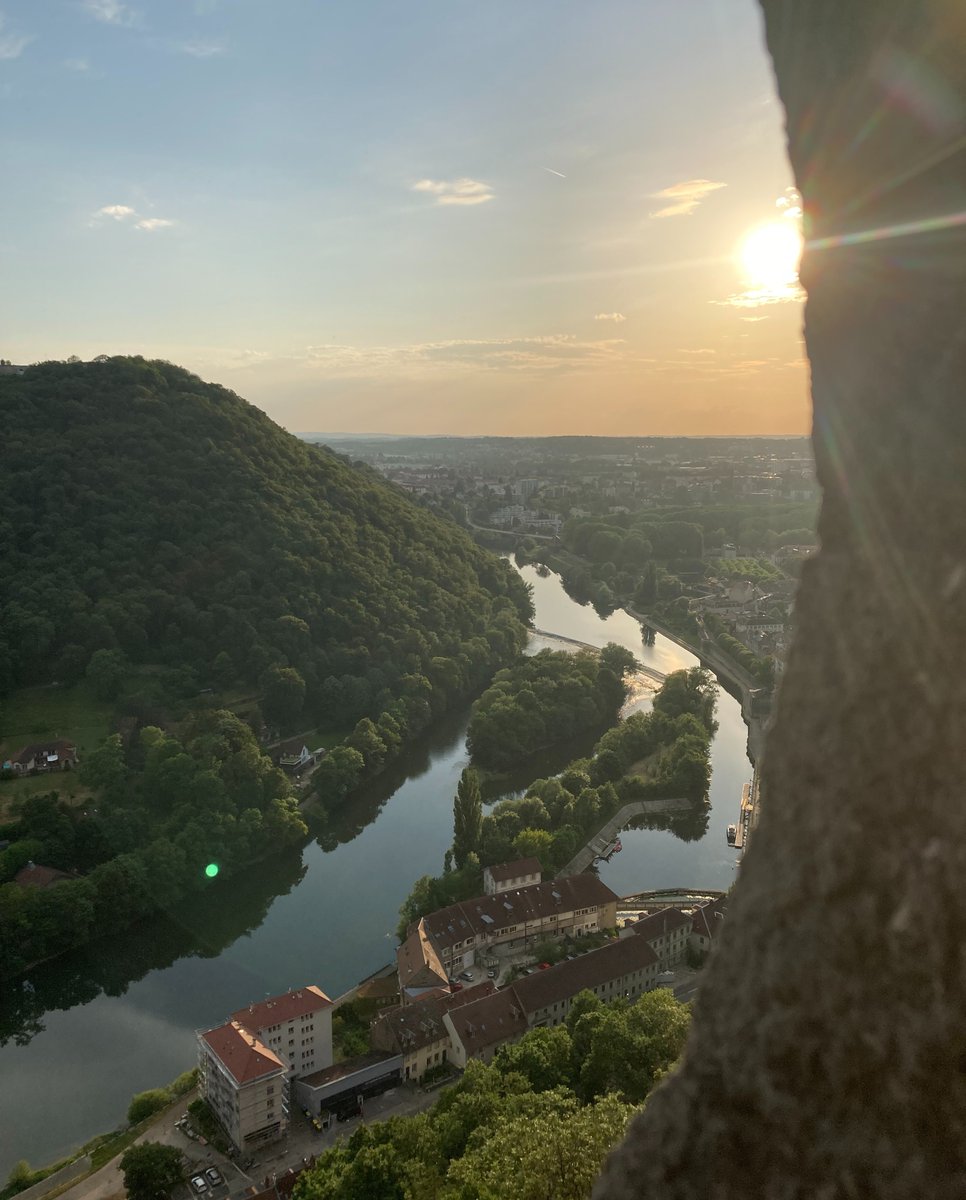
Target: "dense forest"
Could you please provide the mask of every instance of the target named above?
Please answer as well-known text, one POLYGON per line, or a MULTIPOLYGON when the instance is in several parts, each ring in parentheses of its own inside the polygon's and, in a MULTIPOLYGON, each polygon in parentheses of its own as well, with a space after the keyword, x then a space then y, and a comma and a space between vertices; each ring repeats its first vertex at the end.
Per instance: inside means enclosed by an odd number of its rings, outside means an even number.
POLYGON ((474 704, 466 741, 474 762, 483 768, 502 769, 541 748, 564 741, 585 730, 614 719, 627 694, 622 675, 635 666, 633 654, 613 642, 599 652, 570 653, 545 649, 498 672, 490 686, 474 704))
POLYGON ((541 1200, 586 1200, 606 1154, 621 1138, 629 1119, 682 1053, 690 1022, 690 1010, 663 988, 645 994, 632 1005, 623 1000, 606 1005, 589 991, 577 995, 562 1026, 530 1030, 519 1042, 501 1048, 491 1065, 471 1060, 458 1083, 445 1091, 429 1112, 363 1126, 324 1154, 299 1178, 293 1200, 541 1200))
POLYGON ((144 917, 174 909, 185 896, 215 885, 215 878, 230 876, 266 854, 301 844, 307 831, 299 816, 289 780, 261 752, 249 727, 230 712, 212 711, 197 713, 179 739, 149 726, 126 748, 115 734, 80 765, 83 781, 97 793, 97 804, 84 809, 60 802, 56 793, 25 798, 17 819, 0 828, 8 847, 0 853, 0 980, 16 975, 33 963, 59 954, 89 940, 114 934, 144 917), (74 876, 47 888, 22 887, 10 881, 31 859, 74 876))
POLYGON ((204 691, 256 690, 268 723, 281 729, 330 724, 345 728, 383 711, 407 675, 445 681, 450 690, 479 683, 518 647, 531 605, 516 575, 452 524, 437 519, 367 469, 289 435, 246 401, 171 364, 135 357, 87 363, 44 363, 0 380, 0 399, 5 419, 5 464, 0 493, 0 694, 25 684, 88 679, 106 699, 122 692, 128 708, 140 715, 160 703, 204 691))

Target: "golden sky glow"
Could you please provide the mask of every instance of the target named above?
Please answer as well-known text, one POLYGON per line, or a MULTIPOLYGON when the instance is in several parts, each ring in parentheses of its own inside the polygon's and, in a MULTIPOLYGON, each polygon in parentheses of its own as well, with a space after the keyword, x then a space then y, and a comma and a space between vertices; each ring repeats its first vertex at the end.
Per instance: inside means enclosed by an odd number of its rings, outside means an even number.
POLYGON ((401 433, 636 434, 804 433, 810 422, 792 244, 800 215, 784 150, 781 118, 754 0, 659 0, 560 5, 559 0, 492 0, 484 5, 302 2, 226 3, 131 2, 111 5, 24 6, 9 22, 0 73, 6 115, 0 136, 5 161, 18 163, 0 191, 0 356, 19 362, 117 352, 167 358, 238 391, 292 431, 401 433))

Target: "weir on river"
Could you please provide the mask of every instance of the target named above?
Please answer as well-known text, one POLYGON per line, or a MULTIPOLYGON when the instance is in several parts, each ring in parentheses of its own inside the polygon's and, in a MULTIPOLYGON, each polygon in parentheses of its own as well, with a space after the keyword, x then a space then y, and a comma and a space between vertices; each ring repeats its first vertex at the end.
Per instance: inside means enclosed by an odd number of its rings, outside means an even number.
MULTIPOLYGON (((121 1124, 132 1094, 170 1081, 196 1061, 194 1030, 213 1025, 247 1003, 310 981, 336 997, 392 957, 399 907, 419 875, 439 873, 452 838, 452 802, 464 766, 468 707, 449 714, 383 777, 372 784, 301 853, 263 863, 246 877, 215 884, 203 897, 135 930, 33 970, 28 977, 33 993, 16 989, 0 998, 0 1035, 8 1039, 0 1052, 0 1177, 22 1157, 37 1165, 57 1158, 92 1136, 121 1124)), ((724 890, 734 881, 735 857, 724 838, 739 792, 749 773, 745 729, 737 702, 721 689, 712 759, 711 806, 706 825, 692 829, 690 842, 666 830, 636 829, 622 833, 623 852, 599 867, 601 878, 619 895, 691 881, 694 886, 724 890)), ((643 645, 639 623, 623 611, 605 618, 568 598, 557 577, 525 566, 520 573, 533 585, 537 624, 575 642, 599 648, 612 641, 627 647, 654 676, 698 664, 694 656, 660 635, 652 646, 643 645)), ((542 759, 534 777, 562 769, 575 750, 568 746, 554 760, 542 759)))

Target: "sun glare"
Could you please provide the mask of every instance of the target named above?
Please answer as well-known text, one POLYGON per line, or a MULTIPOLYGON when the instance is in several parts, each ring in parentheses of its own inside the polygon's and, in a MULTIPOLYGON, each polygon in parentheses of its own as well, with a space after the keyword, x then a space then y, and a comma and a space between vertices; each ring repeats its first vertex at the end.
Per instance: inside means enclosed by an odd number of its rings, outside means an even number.
POLYGON ((754 288, 770 292, 776 292, 795 287, 802 247, 802 238, 796 224, 784 219, 762 225, 748 233, 742 241, 739 250, 739 259, 749 284, 754 288))

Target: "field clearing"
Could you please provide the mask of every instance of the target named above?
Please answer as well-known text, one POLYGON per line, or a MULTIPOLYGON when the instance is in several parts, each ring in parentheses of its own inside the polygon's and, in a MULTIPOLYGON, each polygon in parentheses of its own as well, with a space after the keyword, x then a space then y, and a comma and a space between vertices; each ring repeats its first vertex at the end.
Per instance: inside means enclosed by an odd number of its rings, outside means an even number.
POLYGON ((70 687, 51 685, 21 689, 9 695, 0 708, 0 750, 6 755, 14 753, 30 743, 61 738, 74 742, 81 757, 97 747, 109 733, 115 705, 96 698, 89 684, 85 681, 70 687))

